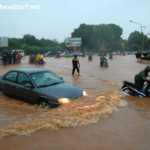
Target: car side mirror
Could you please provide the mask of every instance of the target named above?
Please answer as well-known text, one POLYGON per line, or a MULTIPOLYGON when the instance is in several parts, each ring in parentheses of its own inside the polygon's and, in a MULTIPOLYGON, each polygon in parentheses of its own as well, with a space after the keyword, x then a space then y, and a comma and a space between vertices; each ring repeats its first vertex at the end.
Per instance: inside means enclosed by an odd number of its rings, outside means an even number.
POLYGON ((24 86, 27 88, 32 88, 33 87, 30 83, 26 83, 24 86))
POLYGON ((61 80, 63 80, 63 77, 60 77, 61 80))

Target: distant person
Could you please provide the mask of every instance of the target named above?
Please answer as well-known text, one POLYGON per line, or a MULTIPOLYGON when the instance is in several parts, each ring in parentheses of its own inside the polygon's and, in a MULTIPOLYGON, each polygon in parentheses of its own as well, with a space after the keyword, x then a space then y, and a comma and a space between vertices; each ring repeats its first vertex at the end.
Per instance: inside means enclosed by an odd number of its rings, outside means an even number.
POLYGON ((9 64, 9 54, 7 50, 6 53, 6 65, 9 64))
POLYGON ((16 61, 16 51, 14 51, 13 54, 13 62, 15 65, 16 61))
POLYGON ((6 66, 7 60, 7 56, 5 51, 2 56, 3 58, 3 62, 4 66, 6 66))
POLYGON ((29 58, 29 63, 34 63, 34 56, 31 54, 29 58))
POLYGON ((88 58, 89 61, 92 61, 92 55, 93 54, 89 53, 88 58))
POLYGON ((79 69, 80 67, 79 59, 78 61, 76 54, 72 60, 73 69, 72 70, 72 74, 73 76, 76 68, 79 75, 80 71, 79 69))
POLYGON ((20 62, 20 58, 19 53, 17 53, 16 58, 17 63, 19 64, 20 62))
POLYGON ((113 59, 113 57, 112 53, 109 53, 109 59, 113 59))
POLYGON ((60 52, 57 52, 55 55, 56 58, 60 58, 60 52))
POLYGON ((9 64, 13 63, 12 62, 12 55, 10 51, 9 52, 8 54, 9 64))
POLYGON ((21 59, 22 57, 20 51, 18 51, 19 57, 19 63, 21 63, 21 59))
POLYGON ((36 60, 36 56, 38 55, 34 54, 34 63, 36 60))
POLYGON ((103 66, 105 60, 107 63, 107 59, 103 56, 105 54, 102 54, 100 58, 100 67, 104 67, 103 66))

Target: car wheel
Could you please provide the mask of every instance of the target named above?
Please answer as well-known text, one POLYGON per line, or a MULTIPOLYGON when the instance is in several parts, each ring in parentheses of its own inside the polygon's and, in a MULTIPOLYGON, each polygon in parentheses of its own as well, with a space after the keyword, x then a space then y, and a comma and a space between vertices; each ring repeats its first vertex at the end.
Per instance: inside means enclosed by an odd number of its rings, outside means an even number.
POLYGON ((0 96, 4 95, 3 91, 0 89, 0 96))
POLYGON ((47 101, 48 100, 42 99, 41 99, 38 104, 41 108, 44 108, 48 106, 49 105, 47 101))

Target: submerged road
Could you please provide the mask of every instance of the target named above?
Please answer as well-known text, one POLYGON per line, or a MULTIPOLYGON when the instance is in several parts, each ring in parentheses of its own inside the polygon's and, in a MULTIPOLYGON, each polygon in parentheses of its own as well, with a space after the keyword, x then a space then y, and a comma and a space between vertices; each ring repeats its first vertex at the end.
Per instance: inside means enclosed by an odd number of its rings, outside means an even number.
POLYGON ((5 66, 1 65, 0 68, 0 75, 2 75, 11 69, 22 67, 38 67, 50 70, 68 82, 83 88, 87 91, 88 95, 80 98, 68 105, 65 105, 55 109, 42 109, 35 105, 34 106, 5 96, 0 96, 0 150, 63 150, 95 150, 99 149, 106 150, 149 150, 150 148, 150 102, 149 98, 128 97, 121 94, 120 89, 123 80, 134 82, 134 75, 138 73, 145 68, 149 64, 140 64, 136 59, 134 55, 121 56, 117 55, 111 60, 107 56, 109 67, 107 68, 102 68, 99 66, 100 60, 99 56, 93 55, 93 61, 89 62, 87 57, 79 57, 79 61, 81 66, 79 76, 76 72, 73 76, 71 75, 72 69, 72 58, 61 58, 57 59, 53 57, 44 58, 47 64, 45 65, 36 65, 28 63, 28 56, 22 59, 22 63, 18 65, 19 64, 5 66))

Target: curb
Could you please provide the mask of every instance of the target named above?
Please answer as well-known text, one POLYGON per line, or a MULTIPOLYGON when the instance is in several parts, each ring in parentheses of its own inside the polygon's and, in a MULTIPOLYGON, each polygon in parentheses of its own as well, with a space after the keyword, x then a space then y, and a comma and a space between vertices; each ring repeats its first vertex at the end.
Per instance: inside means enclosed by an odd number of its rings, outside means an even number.
POLYGON ((146 62, 146 64, 149 63, 150 65, 150 61, 137 59, 138 62, 145 64, 146 62))

